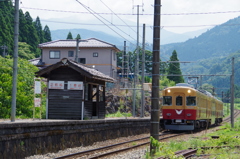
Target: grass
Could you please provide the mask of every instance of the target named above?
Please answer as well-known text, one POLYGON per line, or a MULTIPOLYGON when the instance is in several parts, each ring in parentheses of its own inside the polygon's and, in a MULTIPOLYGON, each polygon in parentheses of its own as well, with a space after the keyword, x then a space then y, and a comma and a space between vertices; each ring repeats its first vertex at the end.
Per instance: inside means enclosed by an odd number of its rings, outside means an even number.
POLYGON ((145 158, 149 159, 156 157, 164 156, 164 157, 172 159, 178 158, 184 158, 182 157, 178 157, 174 155, 174 152, 181 150, 184 150, 190 148, 198 148, 197 155, 200 155, 198 156, 205 154, 210 154, 212 155, 207 157, 209 158, 226 159, 235 159, 239 158, 240 154, 238 153, 240 149, 237 149, 233 146, 240 146, 240 136, 239 138, 240 130, 240 119, 238 119, 234 124, 234 128, 231 128, 231 125, 228 123, 222 126, 221 126, 220 130, 216 131, 212 133, 206 134, 198 138, 191 138, 191 136, 189 136, 189 140, 185 141, 180 141, 160 142, 156 143, 156 141, 154 142, 153 143, 151 138, 151 143, 152 143, 158 147, 154 156, 155 157, 151 157, 149 150, 146 154, 145 158), (201 149, 201 147, 210 147, 213 146, 213 147, 220 146, 230 146, 226 148, 215 149, 211 149, 205 150, 201 149), (219 136, 219 139, 212 139, 211 135, 212 136, 219 136))
POLYGON ((119 111, 117 112, 112 114, 107 114, 106 117, 107 118, 122 117, 130 117, 133 115, 130 113, 122 113, 119 111))

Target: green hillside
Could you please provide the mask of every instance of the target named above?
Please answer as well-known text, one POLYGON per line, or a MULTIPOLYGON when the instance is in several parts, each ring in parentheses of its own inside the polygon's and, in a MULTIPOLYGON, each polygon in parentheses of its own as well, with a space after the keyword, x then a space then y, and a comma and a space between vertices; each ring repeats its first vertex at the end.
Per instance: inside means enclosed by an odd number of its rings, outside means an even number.
MULTIPOLYGON (((224 96, 229 93, 230 85, 230 76, 232 73, 232 59, 234 56, 234 71, 235 79, 234 77, 235 89, 235 97, 240 98, 240 91, 239 93, 240 85, 240 50, 238 51, 230 54, 226 56, 210 58, 206 59, 199 60, 198 62, 194 63, 187 64, 183 66, 182 65, 183 74, 196 75, 220 75, 218 76, 202 76, 202 84, 208 84, 211 88, 209 89, 215 88, 215 93, 220 97, 222 96, 221 92, 224 92, 224 96)), ((186 76, 185 79, 187 78, 186 76)))
POLYGON ((169 57, 173 50, 175 50, 178 52, 178 56, 180 61, 195 61, 201 59, 205 59, 213 57, 225 56, 229 54, 237 51, 240 50, 240 15, 239 17, 232 19, 221 25, 215 27, 199 36, 192 39, 187 40, 186 42, 180 43, 170 44, 161 46, 161 56, 169 57))

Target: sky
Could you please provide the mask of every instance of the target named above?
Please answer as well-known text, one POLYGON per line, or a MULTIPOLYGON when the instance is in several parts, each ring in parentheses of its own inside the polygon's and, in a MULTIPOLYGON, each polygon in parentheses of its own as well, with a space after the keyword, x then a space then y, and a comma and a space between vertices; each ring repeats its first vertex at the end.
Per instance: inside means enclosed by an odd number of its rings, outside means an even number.
MULTIPOLYGON (((62 29, 71 29, 76 28, 97 30, 106 32, 110 34, 114 34, 117 36, 121 36, 124 38, 130 38, 135 35, 131 33, 137 33, 137 10, 139 5, 139 24, 140 28, 138 32, 142 33, 142 26, 144 23, 151 32, 153 26, 154 0, 37 0, 20 0, 20 7, 24 12, 28 11, 34 20, 39 15, 42 24, 49 26, 51 30, 62 29), (88 11, 92 11, 92 14, 88 11)), ((240 0, 162 0, 161 14, 161 25, 163 29, 176 33, 183 33, 212 27, 223 23, 240 15, 240 0)))

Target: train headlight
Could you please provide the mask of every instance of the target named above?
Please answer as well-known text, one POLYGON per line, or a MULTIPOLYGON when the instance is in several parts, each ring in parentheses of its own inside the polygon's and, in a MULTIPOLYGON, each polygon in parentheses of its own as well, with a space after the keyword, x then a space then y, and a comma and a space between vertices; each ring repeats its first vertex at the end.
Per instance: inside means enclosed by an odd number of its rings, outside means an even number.
POLYGON ((172 91, 168 89, 167 92, 170 93, 172 91))
POLYGON ((186 91, 189 93, 191 93, 191 90, 186 91))
POLYGON ((171 113, 168 113, 165 115, 170 116, 171 116, 171 113))
POLYGON ((193 114, 188 113, 187 116, 191 116, 193 114))

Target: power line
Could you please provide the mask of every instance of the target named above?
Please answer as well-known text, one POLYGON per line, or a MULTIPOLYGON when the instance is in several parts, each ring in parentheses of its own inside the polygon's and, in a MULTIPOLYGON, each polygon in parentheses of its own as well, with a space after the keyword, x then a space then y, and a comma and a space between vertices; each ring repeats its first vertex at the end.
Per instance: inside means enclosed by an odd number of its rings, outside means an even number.
MULTIPOLYGON (((205 15, 214 14, 224 14, 235 13, 239 13, 240 11, 223 11, 219 12, 207 12, 191 13, 170 13, 160 14, 164 16, 183 15, 202 15, 207 14, 205 15)), ((60 12, 75 13, 80 14, 78 13, 87 14, 92 14, 88 12, 71 11, 63 10, 46 9, 42 8, 25 7, 21 7, 21 9, 24 8, 24 9, 41 10, 45 11, 60 12)), ((114 13, 117 15, 136 15, 138 14, 130 13, 114 13)), ((143 13, 139 15, 147 16, 151 16, 154 14, 147 13, 143 13)), ((112 13, 94 13, 97 14, 108 15, 112 15, 112 13)))
MULTIPOLYGON (((82 3, 77 0, 76 1, 81 5, 93 15, 104 24, 113 31, 120 36, 125 39, 127 39, 121 35, 107 24, 97 16, 95 16, 97 15, 93 13, 94 11, 82 3)), ((113 24, 112 25, 114 26, 124 33, 126 34, 128 33, 126 33, 120 29, 120 28, 113 24)), ((110 22, 108 20, 99 15, 102 19, 105 19, 103 20, 110 22)), ((130 37, 134 40, 136 39, 132 38, 129 34, 129 38, 130 37)), ((128 41, 131 43, 129 40, 128 41)))

